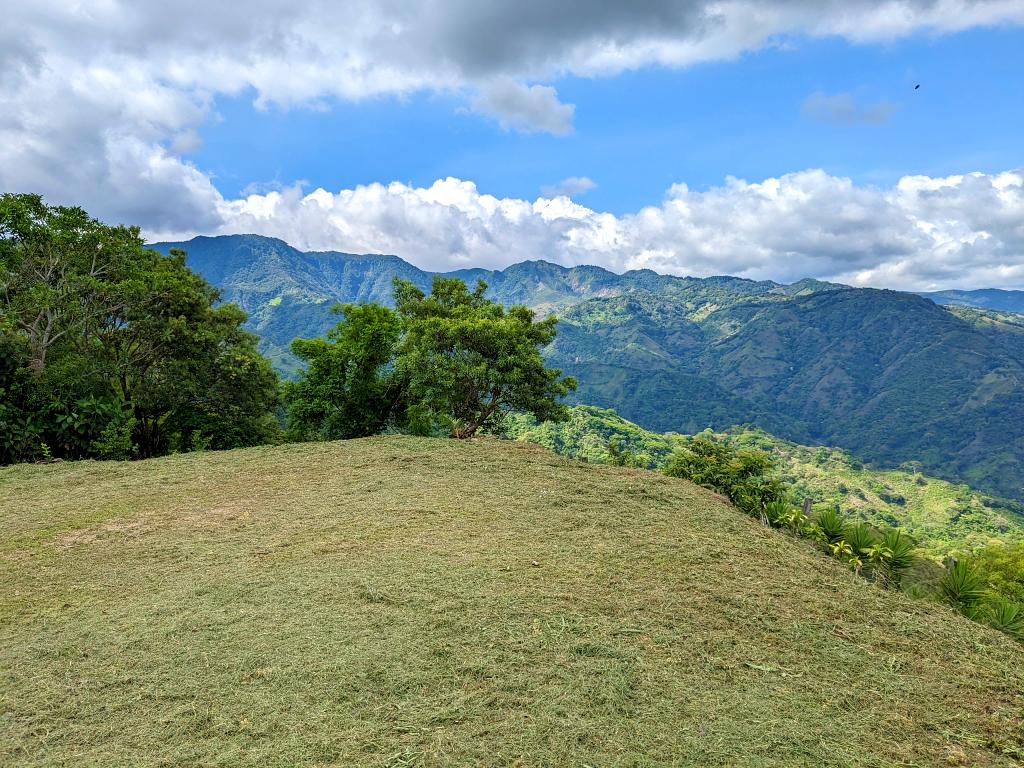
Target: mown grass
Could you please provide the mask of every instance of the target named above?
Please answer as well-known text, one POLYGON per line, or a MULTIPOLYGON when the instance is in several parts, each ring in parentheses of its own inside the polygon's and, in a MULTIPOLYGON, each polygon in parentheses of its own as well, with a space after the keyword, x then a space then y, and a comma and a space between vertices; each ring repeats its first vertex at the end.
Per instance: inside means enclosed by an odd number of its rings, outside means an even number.
POLYGON ((82 463, 0 469, 0 765, 149 766, 496 765, 545 766, 784 765, 1012 765, 1024 749, 1024 652, 1009 639, 946 610, 880 590, 819 555, 734 511, 714 495, 681 481, 645 472, 577 464, 530 445, 487 440, 464 442, 393 437, 178 456, 138 463, 82 463))

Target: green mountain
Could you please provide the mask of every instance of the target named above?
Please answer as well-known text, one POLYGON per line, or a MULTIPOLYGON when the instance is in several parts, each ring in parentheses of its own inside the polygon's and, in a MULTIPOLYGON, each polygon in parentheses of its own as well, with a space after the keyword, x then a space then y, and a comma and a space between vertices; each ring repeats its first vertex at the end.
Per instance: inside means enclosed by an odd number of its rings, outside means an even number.
MULTIPOLYGON (((798 500, 810 498, 817 507, 839 506, 845 513, 880 527, 901 527, 911 534, 925 552, 937 559, 999 541, 1024 541, 1024 505, 980 493, 963 484, 956 484, 922 474, 915 465, 893 470, 875 470, 841 449, 796 444, 752 427, 734 427, 727 436, 739 445, 757 447, 770 453, 776 460, 781 475, 793 488, 798 500)), ((651 432, 618 416, 614 411, 590 406, 575 406, 567 422, 538 424, 531 416, 516 414, 509 418, 508 436, 514 439, 536 443, 562 455, 601 464, 610 462, 609 443, 613 440, 632 465, 659 470, 671 452, 688 440, 683 434, 651 432)))
MULTIPOLYGON (((965 307, 944 307, 914 294, 842 286, 808 279, 790 286, 731 277, 695 278, 664 276, 645 269, 618 275, 596 267, 566 268, 535 260, 497 271, 469 270, 450 273, 468 280, 485 279, 494 299, 559 313, 561 333, 547 353, 551 361, 579 379, 576 401, 614 409, 625 417, 654 431, 693 432, 750 423, 798 443, 835 445, 882 467, 918 460, 930 475, 958 481, 1003 497, 1024 500, 1024 322, 1019 315, 965 307)), ((278 240, 254 236, 230 236, 156 245, 164 251, 176 244, 189 252, 189 264, 248 312, 252 329, 261 335, 265 352, 286 372, 295 368, 287 347, 293 337, 320 335, 337 321, 328 309, 336 301, 390 301, 391 279, 398 275, 426 288, 432 276, 393 256, 301 252, 278 240)))
MULTIPOLYGON (((176 247, 187 251, 189 266, 222 290, 224 300, 238 304, 249 314, 251 330, 261 335, 263 350, 283 373, 293 372, 297 365, 288 348, 293 338, 321 336, 338 321, 329 309, 336 302, 375 302, 392 304, 392 281, 396 276, 428 289, 433 274, 416 268, 396 256, 351 254, 336 252, 302 252, 277 239, 254 235, 232 235, 213 237, 197 237, 186 242, 160 242, 151 246, 164 253, 176 247)), ((481 278, 488 283, 490 296, 505 304, 525 304, 543 312, 563 313, 567 308, 587 299, 616 297, 638 289, 687 300, 695 296, 732 303, 737 297, 773 295, 783 297, 840 287, 809 279, 787 287, 770 281, 753 281, 730 277, 700 279, 661 275, 650 270, 637 270, 620 275, 592 265, 568 268, 542 261, 527 261, 500 271, 470 269, 447 273, 472 282, 481 278)))
POLYGON ((868 289, 841 289, 794 297, 756 296, 710 306, 646 292, 600 301, 590 300, 569 309, 550 357, 580 380, 578 401, 613 408, 625 417, 654 430, 691 432, 749 422, 799 442, 840 446, 868 460, 888 467, 915 460, 937 476, 960 479, 998 495, 1021 499, 1024 493, 1024 327, 1016 316, 1001 317, 976 310, 949 310, 912 294, 868 289))

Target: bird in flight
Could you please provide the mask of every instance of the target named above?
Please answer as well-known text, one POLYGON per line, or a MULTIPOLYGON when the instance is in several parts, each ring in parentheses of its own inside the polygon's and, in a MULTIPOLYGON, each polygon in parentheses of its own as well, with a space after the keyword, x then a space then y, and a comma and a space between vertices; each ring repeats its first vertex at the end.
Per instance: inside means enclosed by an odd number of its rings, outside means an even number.
POLYGON ((914 90, 918 90, 920 88, 920 84, 916 84, 914 90))

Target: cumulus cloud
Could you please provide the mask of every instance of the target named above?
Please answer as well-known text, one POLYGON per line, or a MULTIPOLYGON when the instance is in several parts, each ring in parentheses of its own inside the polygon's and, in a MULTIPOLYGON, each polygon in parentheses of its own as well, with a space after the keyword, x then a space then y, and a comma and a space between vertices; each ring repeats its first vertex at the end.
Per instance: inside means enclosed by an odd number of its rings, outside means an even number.
MULTIPOLYGON (((752 231, 724 213, 735 203, 738 216, 753 216, 760 207, 774 215, 766 185, 734 183, 701 195, 678 187, 662 205, 621 218, 573 207, 567 200, 501 201, 445 182, 435 191, 369 187, 330 195, 287 190, 224 201, 206 174, 183 158, 194 150, 217 97, 252 92, 257 107, 317 107, 329 102, 428 91, 450 93, 511 128, 565 133, 572 129, 573 105, 560 102, 550 82, 567 75, 597 77, 649 66, 681 67, 702 61, 725 59, 792 37, 840 36, 855 41, 883 41, 918 32, 945 33, 982 25, 1024 22, 1024 5, 1018 0, 640 0, 627 3, 594 3, 589 0, 379 0, 364 2, 250 0, 243 9, 207 0, 32 0, 0 0, 0 190, 39 191, 55 202, 81 204, 104 218, 141 223, 150 231, 239 231, 248 220, 274 231, 294 227, 297 241, 393 250, 421 260, 486 256, 497 264, 509 230, 525 238, 508 253, 561 259, 603 259, 613 265, 665 264, 674 269, 729 271, 739 258, 711 268, 707 255, 715 242, 752 261, 741 271, 760 275, 780 253, 770 237, 757 238, 752 231), (404 238, 416 230, 428 233, 433 255, 404 238), (355 202, 377 199, 383 209, 356 215, 355 202), (456 196, 448 211, 430 196, 456 196), (294 225, 267 210, 299 215, 294 225), (727 233, 712 232, 715 210, 727 233)), ((919 250, 908 242, 932 242, 953 226, 936 221, 934 236, 915 226, 907 230, 898 205, 881 209, 901 223, 878 243, 843 217, 900 193, 850 188, 852 208, 826 224, 850 228, 884 256, 887 247, 913 261, 919 250)), ((975 231, 970 248, 954 239, 949 252, 986 255, 1008 247, 1004 230, 975 231)), ((821 230, 824 253, 844 268, 869 269, 821 230)), ((939 205, 934 200, 977 185, 967 178, 953 185, 913 193, 920 205, 939 205)), ((800 175, 777 180, 780 195, 813 182, 800 175)))
POLYGON ((446 270, 471 265, 503 267, 521 260, 541 258, 566 265, 595 264, 617 271, 641 268, 682 275, 734 274, 751 278, 791 281, 810 276, 852 284, 926 290, 945 287, 1024 286, 1024 171, 987 175, 978 173, 940 178, 908 176, 891 188, 864 187, 815 169, 753 183, 737 179, 703 192, 679 184, 671 187, 661 204, 620 216, 587 208, 562 196, 532 200, 498 198, 481 192, 474 183, 448 177, 424 188, 397 183, 365 185, 332 193, 321 189, 306 194, 296 187, 221 202, 218 209, 224 224, 209 233, 253 232, 279 237, 303 249, 395 253, 428 270, 446 270))
POLYGON ((897 108, 893 102, 884 100, 865 106, 858 106, 849 92, 830 95, 818 91, 805 98, 802 107, 802 113, 805 118, 830 123, 836 125, 855 125, 860 124, 879 125, 888 121, 897 108))
POLYGON ((597 183, 585 176, 579 176, 566 178, 554 185, 544 187, 541 194, 545 197, 552 198, 561 196, 572 197, 583 194, 597 187, 597 183))
POLYGON ((514 129, 526 132, 545 132, 557 135, 566 135, 571 132, 575 105, 561 103, 554 87, 539 85, 526 86, 506 77, 486 85, 473 101, 472 106, 474 111, 496 118, 504 129, 514 129))

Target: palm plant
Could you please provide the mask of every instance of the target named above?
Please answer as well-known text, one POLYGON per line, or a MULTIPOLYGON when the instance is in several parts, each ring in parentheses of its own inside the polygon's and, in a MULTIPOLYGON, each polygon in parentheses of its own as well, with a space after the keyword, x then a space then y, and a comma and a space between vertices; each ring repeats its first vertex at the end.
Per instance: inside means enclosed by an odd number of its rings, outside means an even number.
POLYGON ((778 498, 767 501, 764 505, 764 513, 769 523, 775 526, 782 527, 791 509, 791 505, 787 499, 783 498, 778 498))
POLYGON ((851 547, 856 554, 863 555, 873 547, 877 542, 877 538, 872 528, 864 522, 859 522, 845 528, 843 538, 851 547))
POLYGON ((879 571, 883 582, 896 588, 900 587, 903 574, 913 566, 915 559, 914 551, 916 546, 914 541, 902 531, 894 529, 886 532, 882 544, 884 556, 878 564, 879 571))
POLYGON ((843 540, 846 524, 845 520, 837 508, 827 508, 816 515, 812 530, 812 536, 824 544, 829 546, 843 540))
POLYGON ((1024 607, 1003 597, 995 597, 988 602, 981 617, 985 622, 994 628, 1006 633, 1019 640, 1024 640, 1024 607))
POLYGON ((968 614, 975 610, 980 600, 984 597, 986 585, 981 575, 964 561, 954 561, 939 582, 940 593, 947 602, 962 613, 968 614))
POLYGON ((833 556, 850 566, 854 570, 855 574, 860 575, 863 565, 863 561, 859 555, 845 539, 829 545, 829 548, 833 556))
POLYGON ((802 509, 793 505, 786 497, 779 497, 769 501, 764 505, 765 515, 772 525, 786 528, 793 536, 798 536, 807 520, 806 516, 802 509))

